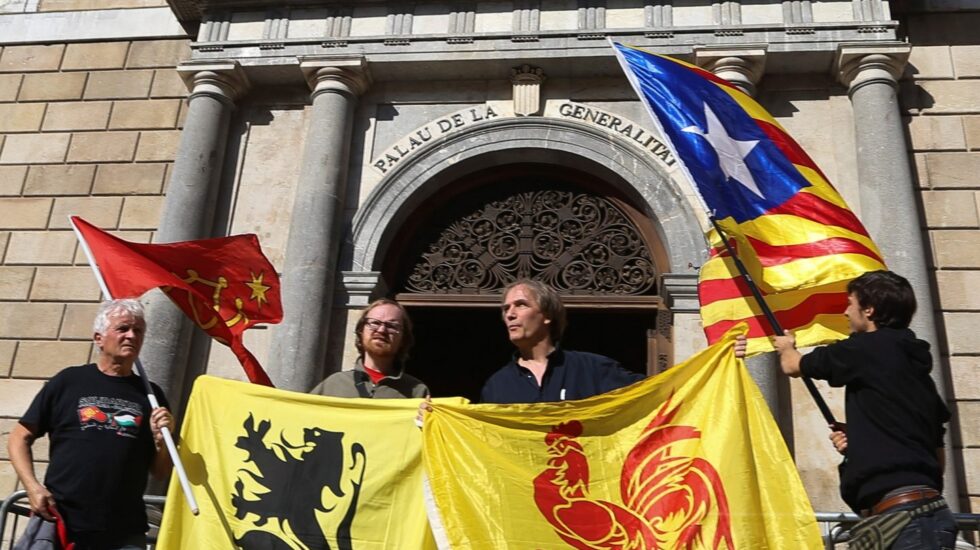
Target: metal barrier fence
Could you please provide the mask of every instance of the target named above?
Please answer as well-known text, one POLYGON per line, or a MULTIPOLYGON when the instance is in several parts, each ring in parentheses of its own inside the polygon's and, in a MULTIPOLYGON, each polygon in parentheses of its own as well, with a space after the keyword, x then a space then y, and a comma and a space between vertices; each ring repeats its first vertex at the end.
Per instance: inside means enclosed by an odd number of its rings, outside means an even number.
MULTIPOLYGON (((854 513, 832 512, 816 512, 817 523, 827 524, 826 534, 823 538, 826 549, 833 550, 836 544, 846 543, 849 538, 849 528, 858 522, 861 518, 854 513)), ((4 538, 8 515, 12 514, 25 517, 29 515, 29 508, 16 503, 26 499, 26 491, 21 490, 13 493, 0 504, 0 542, 4 538)), ((980 514, 958 513, 953 515, 961 532, 971 531, 980 533, 980 514)), ((165 497, 147 495, 143 497, 145 503, 161 506, 165 503, 165 497)), ((151 520, 151 534, 148 538, 148 542, 152 545, 156 540, 154 526, 151 520)))
MULTIPOLYGON (((8 520, 10 515, 25 517, 29 516, 30 512, 29 508, 17 503, 28 498, 25 490, 19 490, 8 496, 0 505, 0 545, 4 539, 8 520)), ((161 506, 165 503, 165 497, 152 495, 144 495, 143 499, 146 504, 161 506)), ((147 540, 149 545, 155 544, 156 540, 156 525, 151 519, 150 523, 151 527, 147 540)), ((10 547, 12 547, 15 540, 12 532, 10 547)))
MULTIPOLYGON (((825 549, 833 550, 836 544, 846 543, 849 539, 849 528, 863 519, 856 514, 848 512, 816 512, 817 523, 828 524, 824 538, 825 549)), ((956 513, 954 516, 961 534, 969 531, 980 532, 980 514, 962 513, 956 513)))

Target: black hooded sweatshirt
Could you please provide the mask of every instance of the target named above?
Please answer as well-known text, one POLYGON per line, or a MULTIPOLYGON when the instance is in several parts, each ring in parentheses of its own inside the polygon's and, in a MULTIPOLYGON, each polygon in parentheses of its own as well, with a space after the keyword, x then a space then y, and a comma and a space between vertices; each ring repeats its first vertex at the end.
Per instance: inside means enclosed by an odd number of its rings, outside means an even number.
POLYGON ((950 419, 950 412, 941 398, 929 373, 932 365, 928 342, 917 339, 911 330, 881 327, 871 332, 855 333, 843 341, 816 349, 801 359, 801 373, 807 377, 826 380, 834 387, 844 386, 848 444, 845 460, 840 469, 842 499, 856 512, 874 506, 887 492, 903 486, 924 485, 942 491, 942 471, 936 451, 943 446, 944 424, 950 419))

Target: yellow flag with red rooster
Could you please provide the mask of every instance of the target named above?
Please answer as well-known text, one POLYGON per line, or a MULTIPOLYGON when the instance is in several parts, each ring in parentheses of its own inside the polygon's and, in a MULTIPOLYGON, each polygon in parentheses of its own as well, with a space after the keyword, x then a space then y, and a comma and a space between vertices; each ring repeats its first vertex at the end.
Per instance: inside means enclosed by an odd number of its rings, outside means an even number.
POLYGON ((741 361, 734 358, 734 332, 729 332, 720 342, 660 375, 616 391, 581 401, 544 404, 459 406, 439 403, 426 418, 423 433, 423 458, 428 484, 430 522, 439 548, 604 549, 787 549, 823 548, 814 513, 790 455, 760 393, 741 361))

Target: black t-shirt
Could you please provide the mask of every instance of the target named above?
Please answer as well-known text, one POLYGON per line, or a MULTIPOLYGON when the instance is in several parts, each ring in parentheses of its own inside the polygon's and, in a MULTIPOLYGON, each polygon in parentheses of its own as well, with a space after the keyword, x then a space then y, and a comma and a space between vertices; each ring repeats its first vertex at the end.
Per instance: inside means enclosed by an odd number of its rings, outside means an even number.
POLYGON ((803 375, 828 381, 834 387, 844 386, 848 442, 846 460, 841 469, 841 496, 855 511, 871 507, 890 491, 903 486, 925 485, 941 491, 943 479, 936 449, 943 447, 944 425, 951 417, 929 374, 932 366, 928 342, 916 339, 912 330, 882 327, 872 332, 855 333, 845 340, 815 350, 801 358, 801 371, 803 375))
MULTIPOLYGON (((71 533, 105 533, 115 535, 145 533, 147 529, 146 515, 142 498, 155 451, 149 420, 151 409, 142 381, 138 376, 118 377, 105 375, 93 364, 66 368, 52 377, 35 398, 20 421, 38 436, 48 434, 50 441, 50 461, 45 478, 45 485, 52 493, 71 533)), ((162 407, 169 406, 159 387, 153 384, 153 389, 162 407)))
POLYGON ((567 351, 556 349, 548 357, 548 364, 540 386, 532 373, 514 360, 489 377, 481 392, 480 402, 504 404, 550 402, 583 399, 626 386, 643 379, 644 375, 624 369, 617 361, 604 356, 585 352, 567 351))

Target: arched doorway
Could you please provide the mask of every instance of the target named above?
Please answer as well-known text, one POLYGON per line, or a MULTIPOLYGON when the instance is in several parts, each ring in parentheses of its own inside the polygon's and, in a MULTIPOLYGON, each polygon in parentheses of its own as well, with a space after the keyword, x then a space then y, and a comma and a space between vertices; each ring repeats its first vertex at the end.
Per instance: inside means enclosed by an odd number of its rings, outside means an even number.
POLYGON ((530 276, 547 282, 561 293, 569 311, 569 326, 562 344, 566 348, 594 352, 613 357, 632 370, 651 374, 671 363, 669 316, 658 293, 658 280, 668 261, 651 221, 605 182, 580 170, 548 164, 522 163, 491 168, 465 175, 419 205, 391 243, 382 271, 397 299, 408 307, 416 326, 417 344, 406 370, 428 382, 435 396, 462 395, 475 400, 486 377, 507 362, 512 350, 499 316, 500 289, 515 278, 530 276))

